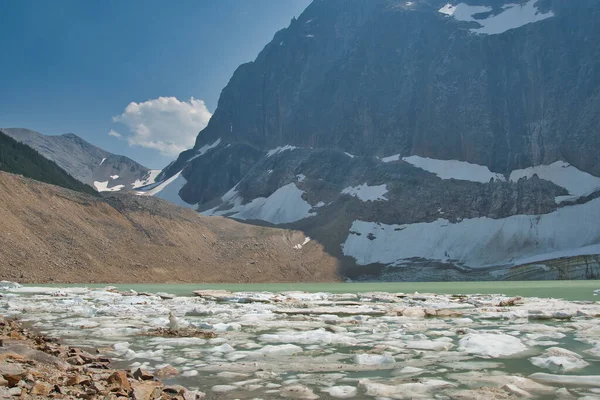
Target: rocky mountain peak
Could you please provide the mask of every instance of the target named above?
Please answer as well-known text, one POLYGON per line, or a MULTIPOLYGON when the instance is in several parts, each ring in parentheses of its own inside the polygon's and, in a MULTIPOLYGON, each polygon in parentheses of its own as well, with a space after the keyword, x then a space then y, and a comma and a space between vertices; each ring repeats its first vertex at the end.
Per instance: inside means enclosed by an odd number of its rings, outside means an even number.
POLYGON ((323 241, 331 252, 350 264, 437 268, 441 265, 462 270, 515 265, 530 256, 575 250, 600 243, 600 233, 593 227, 585 236, 573 231, 565 242, 544 235, 532 225, 561 223, 569 211, 576 221, 591 210, 599 185, 600 120, 596 111, 600 106, 600 54, 597 44, 600 39, 600 0, 569 2, 550 0, 379 1, 315 1, 289 27, 276 33, 254 61, 239 67, 222 93, 210 124, 199 134, 194 148, 184 152, 163 172, 162 178, 178 177, 170 192, 183 204, 207 213, 257 222, 296 227, 323 241), (443 234, 468 237, 463 230, 481 219, 495 235, 464 254, 454 249, 464 245, 443 234), (401 231, 417 229, 428 232, 417 252, 404 252, 401 231), (493 256, 484 259, 471 256, 484 250, 493 256), (498 240, 522 231, 513 242, 498 240), (516 231, 505 231, 514 222, 516 231), (447 248, 439 255, 434 248, 447 248), (522 222, 533 214, 536 220, 522 222))

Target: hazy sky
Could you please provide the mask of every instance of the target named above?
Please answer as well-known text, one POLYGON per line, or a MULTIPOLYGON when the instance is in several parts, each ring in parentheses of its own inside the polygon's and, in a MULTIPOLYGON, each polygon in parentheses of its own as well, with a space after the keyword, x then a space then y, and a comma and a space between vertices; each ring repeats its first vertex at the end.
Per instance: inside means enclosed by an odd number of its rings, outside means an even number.
POLYGON ((220 92, 241 63, 252 61, 278 30, 288 26, 292 17, 298 16, 311 0, 179 0, 170 2, 161 0, 55 0, 20 0, 4 2, 0 14, 0 127, 24 127, 48 134, 74 133, 94 144, 114 153, 126 155, 151 168, 161 168, 174 159, 179 151, 192 145, 197 133, 215 110, 220 92))

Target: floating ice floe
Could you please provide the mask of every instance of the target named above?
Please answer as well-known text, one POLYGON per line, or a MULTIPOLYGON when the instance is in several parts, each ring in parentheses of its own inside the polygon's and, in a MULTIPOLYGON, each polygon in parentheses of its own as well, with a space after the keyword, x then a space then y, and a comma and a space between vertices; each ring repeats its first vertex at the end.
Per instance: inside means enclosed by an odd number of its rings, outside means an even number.
POLYGON ((371 293, 239 292, 202 290, 197 297, 175 297, 165 301, 156 295, 145 296, 129 291, 110 289, 20 287, 7 283, 1 284, 0 308, 4 315, 22 318, 51 337, 59 337, 69 346, 97 347, 119 367, 156 371, 168 365, 174 365, 181 374, 170 379, 170 383, 199 388, 209 396, 238 397, 250 393, 253 398, 295 398, 306 395, 324 398, 354 398, 373 397, 397 399, 442 397, 487 398, 491 395, 555 398, 565 395, 564 385, 581 397, 596 395, 598 377, 593 375, 593 366, 598 356, 593 351, 600 349, 600 302, 571 302, 559 299, 524 298, 508 307, 509 297, 498 295, 474 295, 458 296, 429 294, 371 293), (167 326, 170 311, 189 326, 210 328, 217 337, 208 339, 193 337, 157 337, 148 333, 167 326), (433 311, 460 310, 461 318, 427 317, 433 311), (516 375, 515 364, 526 365, 534 374, 528 378, 516 375), (583 367, 581 376, 561 374, 576 367, 583 367), (559 343, 548 349, 530 347, 549 341, 559 343), (539 315, 571 317, 567 319, 530 319, 539 315), (510 357, 520 362, 501 360, 510 357))
POLYGON ((511 356, 527 351, 527 347, 523 344, 519 338, 502 333, 473 333, 467 335, 459 341, 459 346, 458 350, 468 353, 484 357, 497 358, 511 356))
POLYGON ((577 353, 558 347, 552 347, 547 349, 543 355, 530 358, 531 363, 541 368, 549 369, 553 372, 568 372, 574 370, 582 369, 590 365, 590 364, 583 360, 577 353))
POLYGON ((392 355, 390 354, 376 355, 378 354, 358 354, 354 356, 354 363, 361 365, 373 365, 390 364, 394 364, 396 361, 392 355))

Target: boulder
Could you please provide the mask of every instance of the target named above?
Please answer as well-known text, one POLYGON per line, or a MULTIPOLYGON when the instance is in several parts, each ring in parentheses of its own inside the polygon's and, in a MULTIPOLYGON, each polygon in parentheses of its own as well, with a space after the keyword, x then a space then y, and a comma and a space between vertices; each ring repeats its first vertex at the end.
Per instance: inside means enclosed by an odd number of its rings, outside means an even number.
POLYGON ((127 374, 123 371, 116 371, 112 375, 111 374, 107 380, 108 383, 112 385, 117 385, 125 391, 128 392, 131 390, 131 385, 128 379, 127 374))

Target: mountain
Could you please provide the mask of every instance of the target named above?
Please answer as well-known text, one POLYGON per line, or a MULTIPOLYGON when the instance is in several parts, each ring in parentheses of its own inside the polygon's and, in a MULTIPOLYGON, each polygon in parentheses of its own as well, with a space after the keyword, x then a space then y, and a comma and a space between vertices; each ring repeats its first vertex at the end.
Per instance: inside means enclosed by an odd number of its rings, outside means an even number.
POLYGON ((0 131, 0 171, 22 175, 29 178, 81 192, 92 194, 96 192, 92 188, 76 180, 53 162, 47 159, 30 147, 18 142, 0 131))
POLYGON ((470 0, 448 3, 444 0, 316 0, 287 28, 279 31, 254 61, 240 66, 222 92, 216 110, 207 127, 198 136, 194 148, 184 152, 162 172, 152 194, 169 198, 209 215, 220 215, 255 223, 299 229, 323 243, 329 253, 340 259, 346 275, 354 279, 418 280, 557 279, 598 277, 600 246, 600 113, 600 0, 470 0))
POLYGON ((71 133, 53 136, 44 135, 31 130, 18 128, 1 128, 0 131, 16 140, 25 144, 36 150, 45 157, 55 162, 77 180, 93 187, 99 192, 129 190, 153 183, 155 178, 159 171, 149 169, 124 156, 116 155, 103 150, 91 144, 71 133))
POLYGON ((62 283, 96 283, 273 282, 326 282, 337 281, 336 260, 324 252, 322 246, 315 241, 309 241, 301 232, 248 225, 222 218, 208 218, 158 199, 123 194, 87 195, 0 171, 0 279, 30 283, 53 282, 62 283))

